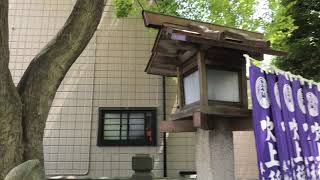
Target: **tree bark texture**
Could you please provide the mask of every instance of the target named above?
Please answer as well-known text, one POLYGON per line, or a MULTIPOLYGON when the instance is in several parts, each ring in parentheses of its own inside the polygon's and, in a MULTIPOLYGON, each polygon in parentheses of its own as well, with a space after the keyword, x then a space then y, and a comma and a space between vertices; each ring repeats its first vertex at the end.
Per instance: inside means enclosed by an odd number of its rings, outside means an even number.
POLYGON ((22 151, 23 153, 22 143, 21 108, 21 103, 19 95, 15 86, 14 85, 10 72, 8 68, 9 58, 8 33, 8 0, 1 0, 0 3, 0 179, 2 179, 10 169, 11 169, 22 162, 22 151))
POLYGON ((71 66, 80 55, 87 45, 92 37, 100 21, 104 8, 104 0, 78 0, 64 26, 54 39, 50 41, 46 47, 34 58, 24 74, 18 85, 18 91, 20 95, 23 106, 22 114, 22 118, 24 133, 23 139, 24 145, 24 160, 37 159, 43 160, 43 137, 46 120, 53 100, 56 92, 61 82, 71 66))
POLYGON ((69 17, 63 27, 58 33, 55 38, 48 43, 34 58, 31 62, 20 81, 17 87, 15 87, 8 67, 9 59, 8 36, 8 0, 0 0, 0 99, 0 180, 3 179, 10 169, 24 161, 32 159, 39 159, 43 164, 43 138, 44 130, 49 111, 56 92, 61 82, 73 63, 75 62, 87 45, 94 34, 98 26, 103 13, 106 0, 77 0, 77 1, 69 17))

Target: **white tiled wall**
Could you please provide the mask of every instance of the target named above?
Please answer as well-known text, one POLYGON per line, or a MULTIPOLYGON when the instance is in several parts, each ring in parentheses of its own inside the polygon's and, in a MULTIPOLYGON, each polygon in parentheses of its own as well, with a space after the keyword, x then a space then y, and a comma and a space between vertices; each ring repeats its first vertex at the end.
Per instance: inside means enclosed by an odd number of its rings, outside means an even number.
MULTIPOLYGON (((67 74, 59 88, 52 105, 47 121, 44 140, 45 166, 47 175, 75 175, 104 176, 110 177, 131 175, 131 157, 138 153, 149 153, 155 157, 155 176, 163 176, 163 154, 162 133, 158 133, 158 147, 97 147, 96 144, 98 107, 158 107, 158 122, 163 119, 162 104, 162 80, 160 76, 148 75, 143 71, 149 59, 156 32, 145 28, 141 18, 133 18, 119 19, 115 18, 112 6, 112 1, 108 0, 102 21, 96 33, 87 47, 67 74)), ((15 83, 18 83, 23 73, 34 56, 60 29, 71 11, 75 0, 9 0, 10 67, 15 83)), ((168 175, 172 177, 178 176, 178 172, 182 170, 195 170, 194 155, 195 133, 167 133, 167 159, 168 175)), ((166 86, 166 97, 167 103, 166 114, 167 120, 170 113, 175 111, 176 105, 176 79, 167 77, 166 86)), ((237 173, 244 177, 249 177, 248 173, 245 173, 246 169, 241 168, 245 164, 236 162, 237 168, 237 173)), ((241 143, 235 143, 236 153, 244 153, 241 143)), ((237 160, 254 162, 250 157, 240 156, 237 160)), ((241 140, 239 133, 235 139, 241 140)))
MULTIPOLYGON (((96 143, 98 107, 158 107, 158 121, 163 120, 162 103, 162 79, 158 76, 147 75, 144 71, 157 32, 145 29, 142 18, 135 18, 117 19, 113 14, 112 1, 108 1, 102 21, 95 35, 87 47, 70 70, 60 86, 53 102, 47 121, 44 142, 46 175, 75 175, 106 176, 110 177, 131 175, 131 157, 138 153, 149 153, 155 157, 155 176, 163 176, 163 158, 162 133, 158 133, 158 146, 154 147, 97 147, 96 143)), ((58 31, 62 26, 72 9, 74 0, 10 0, 9 5, 10 50, 11 54, 10 67, 15 83, 18 83, 23 73, 34 56, 58 31)), ((173 176, 178 176, 178 170, 193 170, 193 140, 193 133, 184 134, 167 134, 168 142, 168 175, 173 176)), ((167 82, 168 100, 167 114, 171 113, 175 98, 175 83, 170 78, 167 82)))
MULTIPOLYGON (((167 133, 167 155, 168 177, 176 177, 179 173, 179 171, 195 171, 195 132, 190 132, 188 133, 167 133)), ((167 106, 166 111, 167 119, 170 119, 169 115, 175 111, 177 107, 177 91, 176 86, 177 82, 176 78, 166 78, 166 100, 167 98, 166 104, 167 106)))
POLYGON ((254 135, 252 131, 238 131, 233 133, 234 142, 235 156, 235 174, 238 180, 249 180, 258 179, 259 173, 258 175, 258 171, 256 154, 256 150, 254 142, 254 135))
POLYGON ((94 91, 93 112, 93 116, 91 138, 91 150, 89 175, 94 176, 113 176, 111 177, 131 176, 132 172, 131 163, 131 157, 137 153, 149 153, 155 157, 155 165, 154 172, 156 176, 162 176, 162 154, 161 137, 159 137, 159 146, 153 147, 100 147, 96 146, 97 132, 98 108, 101 107, 157 107, 158 120, 162 119, 162 84, 161 77, 157 76, 148 75, 143 71, 150 55, 150 51, 156 34, 145 29, 141 18, 116 19, 110 1, 106 5, 104 16, 96 33, 97 41, 94 91))
MULTIPOLYGON (((93 83, 96 45, 95 44, 96 39, 94 36, 91 42, 76 62, 71 68, 61 84, 57 92, 48 117, 45 131, 44 146, 46 174, 83 174, 87 173, 89 164, 90 134, 92 111, 93 83)), ((73 6, 74 1, 68 0, 9 0, 9 7, 10 59, 10 67, 14 81, 17 84, 26 68, 32 59, 39 51, 58 31, 63 25, 71 11, 73 6)))
POLYGON ((73 5, 71 1, 57 0, 44 0, 46 1, 38 0, 9 0, 9 30, 10 38, 9 36, 10 46, 10 67, 12 74, 15 83, 17 83, 31 60, 42 47, 54 36, 64 23, 68 14, 69 14, 71 10, 73 5))
MULTIPOLYGON (((94 90, 94 120, 98 119, 97 115, 98 111, 98 107, 157 107, 158 115, 158 121, 163 120, 162 103, 162 78, 159 76, 147 75, 144 70, 149 59, 152 46, 157 32, 145 29, 142 18, 136 18, 116 19, 113 10, 109 1, 106 7, 104 17, 96 34, 97 36, 96 64, 94 90)), ((158 133, 159 138, 157 147, 96 147, 97 122, 93 120, 92 129, 90 169, 89 174, 97 176, 129 176, 132 174, 131 165, 131 156, 137 153, 148 153, 154 156, 155 160, 155 167, 153 173, 157 176, 163 176, 163 158, 162 133, 158 133)), ((178 176, 177 171, 192 168, 191 162, 194 156, 192 153, 192 148, 188 148, 192 143, 191 135, 181 135, 168 134, 168 153, 173 154, 178 150, 180 154, 186 154, 188 158, 177 161, 173 159, 168 161, 168 176, 178 176), (173 143, 180 139, 190 143, 182 148, 181 142, 176 145, 173 143)), ((168 114, 170 113, 174 104, 170 102, 175 101, 175 96, 167 96, 168 100, 168 114)), ((168 80, 168 92, 176 94, 175 87, 175 83, 168 80)))

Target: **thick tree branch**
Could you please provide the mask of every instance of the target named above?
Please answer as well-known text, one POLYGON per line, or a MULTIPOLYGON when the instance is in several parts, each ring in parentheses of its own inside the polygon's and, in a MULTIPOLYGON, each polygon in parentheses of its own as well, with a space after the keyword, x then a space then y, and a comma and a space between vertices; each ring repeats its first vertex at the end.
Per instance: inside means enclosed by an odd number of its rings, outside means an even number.
POLYGON ((1 0, 0 3, 0 179, 3 179, 9 170, 22 162, 22 155, 23 151, 22 144, 21 108, 21 103, 19 95, 15 86, 14 85, 10 72, 8 68, 9 58, 8 33, 8 0, 1 0))
POLYGON ((46 47, 34 58, 24 74, 18 85, 18 90, 20 94, 23 105, 22 119, 24 131, 24 159, 38 159, 43 160, 43 146, 42 142, 43 134, 48 113, 56 92, 62 80, 72 65, 87 45, 92 37, 100 21, 104 7, 104 0, 77 0, 77 1, 69 17, 64 26, 54 39, 50 41, 46 47))

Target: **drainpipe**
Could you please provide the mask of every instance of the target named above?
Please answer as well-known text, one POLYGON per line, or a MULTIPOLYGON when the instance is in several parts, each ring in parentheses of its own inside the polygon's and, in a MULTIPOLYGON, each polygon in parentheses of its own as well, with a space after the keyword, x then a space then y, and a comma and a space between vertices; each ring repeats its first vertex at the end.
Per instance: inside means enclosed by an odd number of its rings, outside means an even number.
MULTIPOLYGON (((163 176, 166 177, 167 177, 167 145, 166 136, 166 132, 163 132, 163 176)), ((166 77, 164 76, 162 76, 163 95, 163 121, 166 121, 166 77)))

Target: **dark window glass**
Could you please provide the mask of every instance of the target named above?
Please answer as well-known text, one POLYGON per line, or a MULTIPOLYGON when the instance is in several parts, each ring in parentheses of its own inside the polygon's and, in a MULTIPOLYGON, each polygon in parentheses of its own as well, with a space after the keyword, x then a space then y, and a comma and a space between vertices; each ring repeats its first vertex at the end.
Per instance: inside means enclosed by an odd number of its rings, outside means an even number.
POLYGON ((156 145, 156 108, 99 108, 99 116, 98 139, 98 146, 115 146, 119 145, 130 146, 156 145))

